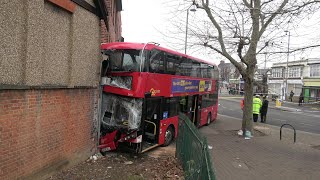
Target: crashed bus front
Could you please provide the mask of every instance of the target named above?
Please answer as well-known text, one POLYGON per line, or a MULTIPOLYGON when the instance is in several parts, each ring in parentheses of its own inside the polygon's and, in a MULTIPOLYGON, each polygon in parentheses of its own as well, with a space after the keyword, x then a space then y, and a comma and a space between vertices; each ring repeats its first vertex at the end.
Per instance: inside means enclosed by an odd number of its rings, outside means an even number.
POLYGON ((142 139, 142 135, 138 135, 138 131, 141 123, 142 109, 143 99, 139 98, 124 97, 122 96, 111 94, 103 93, 102 104, 102 110, 101 131, 100 145, 99 147, 101 152, 111 151, 117 149, 119 143, 141 143, 142 139))

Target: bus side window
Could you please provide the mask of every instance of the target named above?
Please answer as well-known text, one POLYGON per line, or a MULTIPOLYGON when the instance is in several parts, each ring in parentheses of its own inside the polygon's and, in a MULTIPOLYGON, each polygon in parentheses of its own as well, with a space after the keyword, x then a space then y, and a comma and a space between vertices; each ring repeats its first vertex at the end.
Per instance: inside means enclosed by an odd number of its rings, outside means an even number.
POLYGON ((171 98, 167 98, 164 100, 163 113, 164 113, 163 118, 168 118, 178 115, 178 99, 175 97, 171 98))
POLYGON ((213 77, 212 75, 213 79, 218 79, 219 77, 219 71, 217 67, 215 66, 213 66, 213 77))
POLYGON ((167 54, 166 59, 166 74, 168 74, 175 75, 180 73, 177 73, 178 69, 179 71, 180 61, 180 57, 176 56, 177 55, 167 54))
POLYGON ((211 104, 209 105, 215 105, 217 102, 218 96, 218 92, 216 92, 214 93, 209 95, 210 101, 211 104))
POLYGON ((210 78, 213 79, 211 78, 215 79, 214 76, 215 78, 214 73, 215 75, 214 71, 214 67, 210 67, 208 74, 209 72, 209 78, 210 78))
POLYGON ((207 68, 209 68, 207 64, 201 63, 201 77, 204 78, 209 78, 208 73, 209 69, 207 68))
POLYGON ((180 75, 185 76, 190 76, 191 74, 192 66, 192 62, 191 60, 186 58, 182 58, 181 61, 179 69, 180 69, 180 75))
POLYGON ((210 99, 209 94, 206 94, 202 96, 202 107, 205 108, 209 107, 210 105, 210 99))
POLYGON ((193 61, 192 64, 191 76, 196 77, 201 77, 201 73, 200 64, 199 62, 193 61))
POLYGON ((158 50, 153 50, 151 53, 150 60, 150 64, 149 71, 155 73, 164 73, 164 61, 165 63, 164 58, 164 53, 158 50))

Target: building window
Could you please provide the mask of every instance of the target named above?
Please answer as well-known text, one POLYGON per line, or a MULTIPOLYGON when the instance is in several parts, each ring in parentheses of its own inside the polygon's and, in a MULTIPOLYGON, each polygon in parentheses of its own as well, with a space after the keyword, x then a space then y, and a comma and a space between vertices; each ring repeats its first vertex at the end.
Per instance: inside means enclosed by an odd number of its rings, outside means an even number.
POLYGON ((275 68, 273 69, 272 70, 272 77, 276 77, 275 78, 279 77, 283 77, 282 70, 282 68, 275 68))
POLYGON ((287 77, 301 77, 301 67, 289 67, 289 76, 287 77))
POLYGON ((313 64, 315 65, 310 65, 310 77, 313 77, 320 76, 320 64, 313 64))

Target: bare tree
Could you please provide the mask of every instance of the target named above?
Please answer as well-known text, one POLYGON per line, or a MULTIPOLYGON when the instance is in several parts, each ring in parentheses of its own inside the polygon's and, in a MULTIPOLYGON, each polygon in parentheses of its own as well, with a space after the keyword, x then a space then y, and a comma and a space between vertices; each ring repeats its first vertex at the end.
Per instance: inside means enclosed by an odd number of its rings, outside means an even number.
POLYGON ((269 46, 273 39, 279 38, 279 34, 276 30, 282 29, 282 33, 289 23, 294 23, 297 17, 303 18, 314 12, 319 8, 318 1, 293 0, 289 2, 289 0, 234 0, 216 1, 210 2, 210 0, 192 0, 192 3, 196 3, 198 8, 203 9, 209 20, 207 21, 210 25, 209 29, 203 29, 196 25, 192 29, 193 36, 198 39, 197 44, 211 49, 230 61, 238 70, 245 82, 245 99, 244 97, 245 104, 242 123, 242 129, 244 132, 247 130, 252 132, 252 106, 253 98, 254 75, 257 63, 257 56, 264 51, 265 48, 269 46))

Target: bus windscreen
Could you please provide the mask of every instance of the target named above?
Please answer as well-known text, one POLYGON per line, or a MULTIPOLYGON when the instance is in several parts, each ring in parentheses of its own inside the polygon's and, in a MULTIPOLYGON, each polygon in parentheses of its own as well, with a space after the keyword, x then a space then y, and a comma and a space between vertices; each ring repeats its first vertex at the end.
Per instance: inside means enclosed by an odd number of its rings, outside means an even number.
POLYGON ((110 67, 108 67, 111 72, 119 71, 132 72, 140 72, 141 60, 144 61, 145 57, 146 56, 141 54, 141 50, 129 49, 121 49, 119 50, 115 50, 110 53, 110 50, 103 50, 103 54, 107 55, 109 58, 108 57, 110 67))
POLYGON ((109 126, 110 127, 114 129, 131 129, 131 130, 140 128, 139 127, 141 122, 142 108, 142 104, 143 100, 142 99, 125 97, 118 96, 110 94, 105 94, 104 92, 103 96, 102 113, 103 113, 102 124, 107 130, 109 126))

